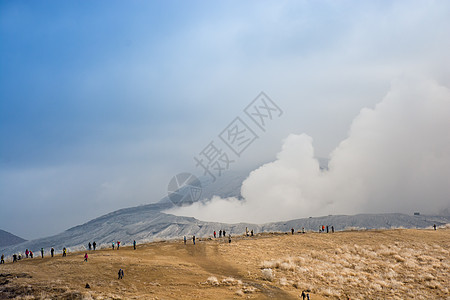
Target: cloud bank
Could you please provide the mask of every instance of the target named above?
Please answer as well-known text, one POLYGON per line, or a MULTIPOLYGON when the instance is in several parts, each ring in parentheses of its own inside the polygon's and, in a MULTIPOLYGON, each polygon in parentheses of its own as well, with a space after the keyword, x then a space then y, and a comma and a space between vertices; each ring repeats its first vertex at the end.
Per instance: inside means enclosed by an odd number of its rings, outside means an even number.
POLYGON ((420 78, 402 78, 393 82, 390 91, 374 109, 362 109, 351 125, 348 137, 330 154, 329 170, 321 170, 315 157, 312 138, 305 134, 291 134, 285 140, 276 160, 252 171, 242 185, 241 192, 243 199, 214 197, 187 207, 176 208, 167 212, 179 215, 192 216, 205 221, 239 222, 245 221, 257 223, 331 214, 339 214, 395 212, 410 213, 414 211, 425 213, 435 213, 450 208, 450 136, 448 131, 450 127, 450 90, 433 81, 420 78))

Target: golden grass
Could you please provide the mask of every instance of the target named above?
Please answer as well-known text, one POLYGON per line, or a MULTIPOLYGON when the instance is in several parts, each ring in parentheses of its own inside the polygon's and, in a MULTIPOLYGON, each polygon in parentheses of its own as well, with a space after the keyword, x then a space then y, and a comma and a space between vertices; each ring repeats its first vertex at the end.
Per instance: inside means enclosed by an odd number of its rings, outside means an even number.
POLYGON ((203 240, 194 245, 184 245, 182 241, 157 242, 138 246, 137 250, 125 247, 115 251, 107 249, 89 252, 89 262, 83 262, 84 253, 71 253, 66 257, 28 259, 12 264, 0 265, 0 298, 14 296, 18 299, 243 299, 298 299, 302 290, 310 290, 311 299, 408 299, 449 299, 450 250, 450 228, 437 230, 390 230, 337 232, 333 234, 313 233, 292 235, 282 234, 261 234, 254 237, 234 238, 230 245, 227 239, 203 240), (124 269, 125 275, 124 280, 117 280, 117 270, 124 269), (90 285, 90 289, 85 288, 86 283, 90 285))

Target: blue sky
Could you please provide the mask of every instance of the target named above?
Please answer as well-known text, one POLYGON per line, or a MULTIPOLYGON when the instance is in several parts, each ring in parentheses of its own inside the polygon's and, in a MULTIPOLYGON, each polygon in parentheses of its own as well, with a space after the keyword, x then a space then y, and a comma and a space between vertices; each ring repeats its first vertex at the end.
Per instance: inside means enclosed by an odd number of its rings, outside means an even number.
POLYGON ((306 133, 313 137, 317 156, 326 157, 347 134, 352 120, 363 107, 372 107, 382 99, 389 89, 392 80, 406 73, 419 73, 449 87, 450 19, 450 4, 443 1, 191 1, 0 1, 0 202, 0 228, 30 239, 56 233, 116 209, 153 202, 164 196, 170 177, 182 171, 196 172, 193 159, 260 91, 265 91, 285 112, 241 159, 235 168, 253 167, 261 162, 273 159, 281 146, 281 141, 290 133, 306 133))

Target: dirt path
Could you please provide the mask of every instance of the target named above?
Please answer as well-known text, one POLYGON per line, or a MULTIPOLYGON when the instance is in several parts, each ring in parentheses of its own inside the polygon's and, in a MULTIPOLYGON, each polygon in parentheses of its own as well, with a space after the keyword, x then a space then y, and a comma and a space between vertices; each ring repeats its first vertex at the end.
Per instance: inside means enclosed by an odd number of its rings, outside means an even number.
POLYGON ((303 235, 265 234, 250 238, 234 238, 231 244, 222 239, 198 241, 195 246, 190 243, 184 245, 183 241, 158 242, 139 245, 136 251, 131 247, 121 247, 119 251, 109 249, 90 251, 88 262, 83 262, 84 252, 70 253, 64 257, 26 259, 14 264, 10 263, 0 266, 0 299, 18 297, 33 299, 134 299, 298 299, 302 290, 310 290, 311 299, 345 299, 348 295, 351 299, 400 298, 444 299, 449 292, 450 252, 450 230, 433 231, 423 230, 380 230, 359 232, 339 232, 335 234, 325 234, 311 233, 303 235), (261 268, 270 268, 273 272, 273 279, 265 280, 262 275, 261 268), (117 274, 120 267, 125 271, 125 278, 118 281, 117 274), (84 288, 88 282, 90 289, 84 288))

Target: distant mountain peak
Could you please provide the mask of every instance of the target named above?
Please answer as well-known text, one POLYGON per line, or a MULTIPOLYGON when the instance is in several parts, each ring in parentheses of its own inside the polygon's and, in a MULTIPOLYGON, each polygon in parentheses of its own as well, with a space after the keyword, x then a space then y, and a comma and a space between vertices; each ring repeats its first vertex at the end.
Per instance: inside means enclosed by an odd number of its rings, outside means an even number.
POLYGON ((0 229, 0 247, 12 246, 26 241, 26 240, 13 234, 6 231, 0 229))

